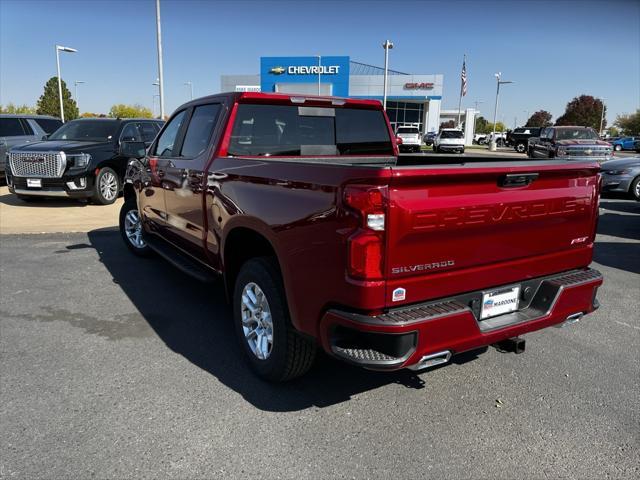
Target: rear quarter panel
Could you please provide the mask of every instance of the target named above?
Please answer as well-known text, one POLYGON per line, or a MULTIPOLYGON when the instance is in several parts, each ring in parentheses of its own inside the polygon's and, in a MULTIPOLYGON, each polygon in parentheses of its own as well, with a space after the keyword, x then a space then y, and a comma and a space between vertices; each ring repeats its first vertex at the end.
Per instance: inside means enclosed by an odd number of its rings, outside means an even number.
POLYGON ((270 242, 278 257, 293 323, 302 332, 316 336, 321 313, 327 308, 337 305, 348 305, 357 309, 381 308, 384 303, 384 282, 358 282, 347 277, 347 240, 357 226, 358 219, 341 207, 340 197, 343 185, 348 182, 385 183, 390 175, 389 167, 357 167, 308 163, 303 161, 267 160, 253 158, 221 157, 215 159, 211 166, 205 193, 205 205, 207 220, 207 249, 211 255, 224 257, 226 239, 235 228, 244 227, 257 231, 270 242))

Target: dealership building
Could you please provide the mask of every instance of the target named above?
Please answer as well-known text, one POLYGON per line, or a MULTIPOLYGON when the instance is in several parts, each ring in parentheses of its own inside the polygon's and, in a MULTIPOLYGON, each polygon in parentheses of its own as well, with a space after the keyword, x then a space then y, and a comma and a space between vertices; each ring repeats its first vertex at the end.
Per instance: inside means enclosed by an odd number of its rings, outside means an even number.
MULTIPOLYGON (((384 69, 353 61, 347 56, 308 56, 304 57, 260 57, 260 73, 256 75, 221 75, 221 91, 251 91, 274 92, 314 95, 318 94, 363 99, 383 100, 384 69)), ((443 74, 410 74, 388 69, 387 102, 387 113, 393 126, 410 124, 418 126, 423 133, 438 131, 441 121, 441 106, 443 82, 443 74)), ((468 112, 463 112, 463 119, 468 112)))

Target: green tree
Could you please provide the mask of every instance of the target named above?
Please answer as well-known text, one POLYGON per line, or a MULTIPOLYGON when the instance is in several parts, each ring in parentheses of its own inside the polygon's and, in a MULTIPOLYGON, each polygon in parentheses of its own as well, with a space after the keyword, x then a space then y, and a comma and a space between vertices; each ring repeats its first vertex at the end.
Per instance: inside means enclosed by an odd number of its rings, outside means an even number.
POLYGON ((539 110, 532 114, 529 118, 525 124, 525 126, 536 127, 547 127, 552 125, 551 118, 552 120, 552 114, 545 110, 539 110))
POLYGON ((489 123, 484 117, 480 116, 479 115, 476 119, 475 126, 475 133, 480 133, 484 134, 492 132, 491 131, 491 127, 489 123))
MULTIPOLYGON (((44 87, 44 93, 40 97, 37 103, 36 114, 49 115, 61 118, 58 87, 58 80, 55 75, 47 81, 44 87)), ((65 121, 76 119, 79 115, 79 111, 76 102, 71 97, 71 93, 68 89, 65 82, 61 81, 65 121)))
POLYGON ((617 137, 620 136, 620 131, 614 126, 613 126, 609 128, 608 131, 609 136, 613 137, 617 137))
POLYGON ((635 113, 631 114, 623 115, 618 115, 614 124, 619 127, 622 131, 623 135, 640 135, 640 108, 635 113))
POLYGON ((10 103, 5 106, 0 105, 0 113, 9 114, 35 114, 37 110, 33 107, 29 106, 25 104, 21 105, 15 105, 12 103, 10 103))
MULTIPOLYGON (((582 95, 575 98, 568 103, 564 114, 556 120, 556 125, 561 126, 566 125, 570 125, 591 127, 598 131, 600 130, 600 125, 604 107, 604 114, 606 117, 606 107, 601 100, 589 95, 582 95)), ((606 119, 602 125, 603 130, 606 125, 606 119)))
MULTIPOLYGON (((496 122, 495 129, 496 132, 504 132, 506 131, 506 127, 504 123, 502 122, 496 122)), ((489 133, 491 133, 493 130, 490 129, 489 133)), ((491 127, 491 124, 490 125, 491 127)))
POLYGON ((132 105, 118 104, 112 106, 109 113, 109 116, 115 118, 153 118, 153 114, 150 109, 138 104, 132 105))

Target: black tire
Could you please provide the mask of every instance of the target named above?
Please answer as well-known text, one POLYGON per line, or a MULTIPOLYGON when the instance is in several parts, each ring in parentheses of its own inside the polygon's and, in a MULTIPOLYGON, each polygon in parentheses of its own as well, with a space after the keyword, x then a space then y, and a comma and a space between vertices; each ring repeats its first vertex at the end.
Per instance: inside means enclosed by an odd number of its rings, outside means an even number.
POLYGON ((614 146, 614 150, 618 152, 622 150, 622 146, 618 144, 617 144, 615 145, 614 146))
POLYGON ((460 154, 464 154, 465 153, 465 149, 464 148, 459 151, 460 154))
POLYGON ((300 376, 307 372, 312 365, 316 354, 316 345, 314 341, 303 336, 293 328, 291 323, 283 284, 279 268, 275 259, 271 257, 259 257, 248 260, 241 268, 235 284, 233 299, 234 321, 237 336, 251 369, 260 377, 269 381, 278 382, 286 381, 300 376), (252 350, 243 330, 242 314, 243 306, 243 290, 252 283, 258 286, 266 298, 271 315, 272 329, 272 345, 269 353, 264 359, 260 359, 252 350))
POLYGON ((92 201, 97 204, 106 205, 113 204, 117 199, 121 189, 121 183, 118 174, 112 169, 108 167, 104 167, 99 172, 95 179, 94 192, 92 197, 92 201), (108 191, 104 187, 108 184, 110 188, 108 191))
POLYGON ((637 176, 631 183, 630 189, 629 192, 632 198, 633 198, 637 201, 640 201, 640 193, 639 189, 640 181, 640 176, 637 176))
POLYGON ((132 213, 135 213, 139 221, 138 209, 134 197, 125 202, 121 208, 119 218, 119 229, 123 240, 125 244, 131 252, 138 256, 143 257, 151 256, 154 253, 144 241, 143 232, 141 225, 139 234, 143 244, 141 245, 136 242, 134 237, 130 238, 129 234, 132 234, 132 213))
POLYGON ((39 197, 29 196, 16 194, 17 198, 22 201, 28 203, 32 203, 41 200, 41 197, 39 197))
POLYGON ((527 147, 524 143, 520 142, 515 145, 515 151, 519 153, 525 153, 527 149, 527 147))

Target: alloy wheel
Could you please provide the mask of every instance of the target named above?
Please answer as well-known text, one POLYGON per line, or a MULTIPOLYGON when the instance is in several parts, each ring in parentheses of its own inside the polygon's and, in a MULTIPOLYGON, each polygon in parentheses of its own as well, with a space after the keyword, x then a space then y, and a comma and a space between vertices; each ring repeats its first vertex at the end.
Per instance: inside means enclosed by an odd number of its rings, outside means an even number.
POLYGON ((142 225, 138 211, 134 209, 126 213, 124 224, 125 233, 128 239, 134 247, 138 248, 142 248, 146 247, 146 243, 142 236, 142 225))
POLYGON ((263 360, 267 359, 271 353, 273 346, 273 322, 270 307, 266 296, 260 287, 255 282, 251 282, 244 286, 241 298, 241 311, 242 327, 245 338, 249 347, 252 352, 258 359, 263 360))
POLYGON ((107 171, 102 174, 99 185, 101 195, 105 200, 110 201, 114 200, 118 193, 118 182, 116 176, 112 173, 107 171))

